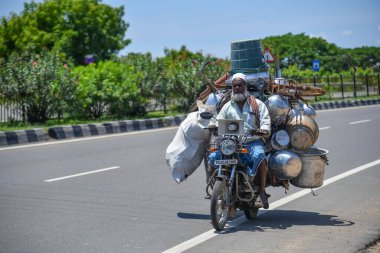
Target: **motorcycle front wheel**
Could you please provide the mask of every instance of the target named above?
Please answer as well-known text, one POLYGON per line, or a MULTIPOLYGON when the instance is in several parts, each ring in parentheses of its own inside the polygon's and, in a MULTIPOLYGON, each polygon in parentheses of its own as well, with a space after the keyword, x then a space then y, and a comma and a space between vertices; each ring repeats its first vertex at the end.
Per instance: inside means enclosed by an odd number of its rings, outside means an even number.
POLYGON ((223 230, 227 222, 228 208, 228 189, 225 180, 217 180, 213 188, 213 191, 211 199, 211 205, 210 209, 211 217, 211 221, 214 228, 215 229, 219 231, 223 230))

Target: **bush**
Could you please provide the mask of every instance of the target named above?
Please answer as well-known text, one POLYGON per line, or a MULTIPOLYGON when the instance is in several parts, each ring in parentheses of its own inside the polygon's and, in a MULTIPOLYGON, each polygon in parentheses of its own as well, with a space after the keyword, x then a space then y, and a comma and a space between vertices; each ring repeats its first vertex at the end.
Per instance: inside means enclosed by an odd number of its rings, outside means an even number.
POLYGON ((75 87, 75 83, 70 73, 69 64, 62 60, 54 53, 44 51, 40 54, 26 54, 21 56, 17 55, 10 56, 7 61, 3 61, 1 65, 2 70, 0 74, 0 95, 3 101, 7 101, 15 103, 18 110, 22 112, 23 119, 31 123, 43 123, 52 117, 61 117, 65 111, 69 110, 69 105, 74 101, 75 87))
POLYGON ((79 84, 77 90, 76 112, 73 116, 84 118, 101 118, 103 115, 121 117, 131 115, 143 115, 145 112, 145 108, 147 101, 140 94, 137 84, 142 75, 138 72, 133 67, 127 64, 109 61, 76 67, 74 73, 78 76, 79 84))

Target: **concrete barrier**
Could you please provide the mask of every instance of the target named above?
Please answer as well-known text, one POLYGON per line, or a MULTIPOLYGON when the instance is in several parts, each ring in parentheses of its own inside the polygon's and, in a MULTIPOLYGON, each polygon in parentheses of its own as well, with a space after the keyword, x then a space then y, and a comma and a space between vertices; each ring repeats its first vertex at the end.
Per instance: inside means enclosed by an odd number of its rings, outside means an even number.
POLYGON ((0 132, 0 146, 19 144, 25 143, 38 142, 45 141, 48 139, 44 129, 40 128, 35 128, 37 129, 27 130, 21 130, 4 132, 0 132))

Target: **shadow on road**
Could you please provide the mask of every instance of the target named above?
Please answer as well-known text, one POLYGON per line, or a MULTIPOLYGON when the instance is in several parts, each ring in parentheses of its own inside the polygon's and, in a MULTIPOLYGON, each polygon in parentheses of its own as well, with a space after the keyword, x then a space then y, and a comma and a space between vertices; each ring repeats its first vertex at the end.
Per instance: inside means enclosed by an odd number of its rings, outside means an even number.
MULTIPOLYGON (((263 232, 270 229, 285 229, 289 228, 293 226, 307 226, 311 225, 316 226, 350 226, 355 224, 354 222, 346 220, 340 219, 338 216, 332 215, 321 214, 316 212, 310 212, 290 210, 271 210, 264 213, 258 216, 256 220, 251 220, 237 227, 226 227, 224 233, 230 233, 240 231, 254 231, 263 232)), ((180 212, 176 214, 178 217, 183 219, 206 220, 210 220, 210 215, 180 212)))
POLYGON ((188 213, 181 212, 177 213, 177 215, 179 218, 186 219, 203 220, 211 220, 210 215, 200 214, 188 213))
POLYGON ((353 221, 344 220, 339 218, 338 216, 332 215, 321 214, 316 212, 309 212, 290 210, 270 210, 259 216, 255 220, 251 220, 235 228, 231 228, 226 231, 228 233, 240 231, 251 231, 264 232, 267 230, 279 229, 282 230, 295 226, 351 226, 355 224, 353 221))

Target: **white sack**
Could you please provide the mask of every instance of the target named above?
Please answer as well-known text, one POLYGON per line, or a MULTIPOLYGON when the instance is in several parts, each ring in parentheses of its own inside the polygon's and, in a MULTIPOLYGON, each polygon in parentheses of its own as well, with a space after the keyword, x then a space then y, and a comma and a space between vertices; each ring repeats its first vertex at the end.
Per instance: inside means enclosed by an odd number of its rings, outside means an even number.
POLYGON ((191 112, 180 125, 178 130, 173 140, 166 149, 166 161, 172 174, 173 179, 178 183, 182 182, 198 168, 202 161, 206 152, 206 147, 209 142, 210 135, 208 130, 203 128, 208 125, 208 121, 201 118, 200 119, 199 112, 191 112))

